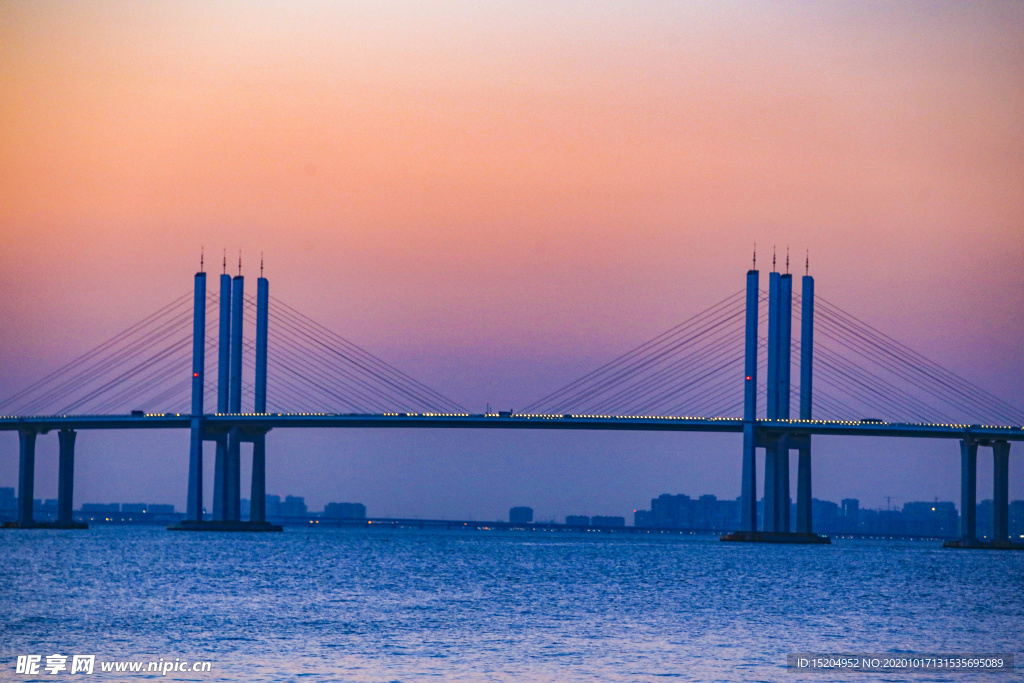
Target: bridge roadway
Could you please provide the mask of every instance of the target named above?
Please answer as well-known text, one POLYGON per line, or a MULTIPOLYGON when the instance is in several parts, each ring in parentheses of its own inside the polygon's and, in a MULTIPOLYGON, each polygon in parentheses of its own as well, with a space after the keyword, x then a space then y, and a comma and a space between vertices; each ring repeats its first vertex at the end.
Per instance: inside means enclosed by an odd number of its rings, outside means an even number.
MULTIPOLYGON (((244 431, 262 432, 282 428, 417 428, 602 430, 742 433, 744 421, 740 418, 712 418, 668 416, 558 415, 503 413, 476 414, 460 413, 393 413, 371 414, 305 413, 219 413, 203 415, 201 419, 203 430, 209 433, 225 433, 236 427, 244 431)), ((978 441, 1024 441, 1024 426, 1009 426, 925 423, 892 423, 870 420, 851 421, 758 419, 756 430, 766 436, 785 433, 792 436, 815 435, 966 439, 978 441)), ((192 417, 186 414, 150 413, 118 415, 0 416, 0 431, 32 430, 39 433, 52 430, 131 429, 190 429, 192 417)))

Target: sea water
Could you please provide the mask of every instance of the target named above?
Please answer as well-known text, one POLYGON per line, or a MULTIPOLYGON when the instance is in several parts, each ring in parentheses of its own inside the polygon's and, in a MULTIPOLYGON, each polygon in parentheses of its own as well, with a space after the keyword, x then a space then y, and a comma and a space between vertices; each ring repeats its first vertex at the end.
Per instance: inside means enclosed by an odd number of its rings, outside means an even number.
POLYGON ((107 526, 83 531, 3 530, 0 539, 0 680, 79 680, 322 681, 636 681, 1021 680, 1021 660, 1016 673, 804 674, 786 670, 786 653, 1017 653, 1024 653, 1024 552, 942 549, 936 541, 837 540, 830 546, 723 543, 713 536, 515 531, 289 527, 282 533, 196 533, 141 526, 107 526), (16 674, 17 657, 37 655, 95 655, 95 674, 16 674), (101 673, 101 661, 210 662, 210 672, 101 673))

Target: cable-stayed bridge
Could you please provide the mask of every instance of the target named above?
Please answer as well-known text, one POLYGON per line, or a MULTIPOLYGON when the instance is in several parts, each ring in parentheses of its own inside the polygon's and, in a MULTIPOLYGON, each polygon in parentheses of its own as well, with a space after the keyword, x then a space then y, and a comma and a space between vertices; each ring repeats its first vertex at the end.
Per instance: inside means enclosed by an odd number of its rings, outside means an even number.
POLYGON ((19 433, 19 525, 31 527, 36 436, 56 429, 60 439, 59 524, 70 525, 76 431, 100 429, 191 429, 186 527, 264 529, 266 433, 278 428, 390 428, 557 429, 726 432, 742 434, 742 529, 751 540, 786 536, 791 528, 789 455, 798 452, 796 531, 811 538, 811 439, 815 434, 960 439, 962 467, 962 541, 973 543, 977 448, 991 445, 994 455, 995 539, 1007 539, 1009 442, 1024 440, 1024 411, 1002 400, 814 294, 814 279, 805 275, 798 295, 791 274, 770 273, 767 290, 761 290, 759 271, 750 270, 745 288, 519 411, 476 414, 270 295, 268 279, 259 277, 256 296, 245 293, 243 276, 221 275, 218 300, 207 297, 207 274, 196 273, 194 288, 131 327, 0 402, 0 429, 19 433), (253 443, 250 521, 240 520, 240 447, 253 443), (204 441, 215 443, 212 521, 202 516, 204 441), (764 537, 758 537, 756 494, 758 448, 764 450, 764 537), (798 328, 794 330, 794 306, 799 308, 798 328))

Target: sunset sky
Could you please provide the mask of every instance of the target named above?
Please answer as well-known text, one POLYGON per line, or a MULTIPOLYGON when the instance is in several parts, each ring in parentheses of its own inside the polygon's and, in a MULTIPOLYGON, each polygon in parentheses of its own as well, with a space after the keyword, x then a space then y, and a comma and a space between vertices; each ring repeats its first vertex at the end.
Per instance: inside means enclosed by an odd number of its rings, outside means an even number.
MULTIPOLYGON (((15 391, 188 291, 203 247, 212 272, 224 248, 253 277, 262 251, 273 294, 472 409, 521 407, 741 288, 755 241, 764 273, 773 247, 809 257, 820 295, 1020 408, 1024 403, 1024 4, 1017 2, 643 2, 7 2, 0 4, 0 398, 15 391)), ((364 501, 371 515, 496 518, 514 504, 531 504, 543 519, 575 514, 628 514, 661 493, 739 495, 740 440, 735 436, 583 434, 413 432, 270 433, 267 491, 305 496, 312 510, 330 501, 364 501)), ((814 495, 831 501, 854 496, 869 508, 915 500, 959 500, 959 462, 956 442, 817 439, 814 495)), ((75 502, 185 502, 187 433, 80 433, 75 502)), ((36 498, 56 497, 56 436, 40 437, 36 498)), ((17 436, 0 432, 0 486, 17 486, 17 436)), ((1024 498, 1024 443, 1011 448, 1011 499, 1024 498)), ((991 460, 986 449, 980 460, 980 499, 991 497, 991 460)))

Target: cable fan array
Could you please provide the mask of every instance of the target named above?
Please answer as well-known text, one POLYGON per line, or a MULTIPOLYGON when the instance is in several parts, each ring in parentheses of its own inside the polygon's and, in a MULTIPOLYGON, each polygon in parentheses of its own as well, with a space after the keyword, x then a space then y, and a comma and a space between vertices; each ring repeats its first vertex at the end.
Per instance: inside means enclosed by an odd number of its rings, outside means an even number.
MULTIPOLYGON (((526 407, 522 412, 555 414, 739 416, 743 405, 745 293, 741 290, 632 350, 526 407)), ((1024 412, 948 370, 821 297, 815 297, 813 418, 848 420, 869 417, 894 422, 1024 425, 1024 412)), ((1 402, 0 413, 25 415, 122 414, 132 411, 188 413, 191 405, 192 297, 188 292, 137 323, 1 402)), ((275 412, 383 413, 388 412, 468 412, 465 408, 277 299, 271 297, 268 366, 268 410, 275 412)), ((205 412, 217 410, 218 306, 212 298, 206 304, 205 412)), ((242 404, 253 405, 253 367, 256 297, 247 294, 244 305, 242 404)), ((798 417, 800 340, 796 324, 792 348, 792 417, 798 417)), ((767 294, 760 293, 759 329, 767 328, 767 294)), ((767 339, 758 337, 758 366, 767 367, 767 339)), ((765 377, 762 370, 758 384, 759 406, 765 406, 765 377)), ((794 310, 799 310, 801 298, 794 292, 794 310)))
MULTIPOLYGON (((124 414, 136 409, 149 413, 188 413, 191 409, 193 298, 189 291, 146 318, 1 402, 0 413, 21 415, 124 414)), ((275 298, 270 308, 268 376, 268 409, 277 412, 467 412, 463 407, 351 342, 343 338, 275 298)), ((217 412, 219 310, 213 296, 206 305, 204 408, 207 413, 217 412)), ((244 310, 242 398, 243 412, 253 405, 254 392, 253 379, 255 296, 246 296, 244 310)))
MULTIPOLYGON (((1002 400, 820 297, 816 297, 814 355, 814 417, 840 419, 881 418, 891 422, 1024 425, 1024 411, 1002 400)), ((799 344, 795 344, 795 356, 799 357, 799 344)))
POLYGON ((179 297, 149 316, 1 402, 0 413, 27 415, 126 413, 133 409, 142 409, 148 412, 180 412, 188 409, 192 333, 192 292, 179 297))
MULTIPOLYGON (((671 329, 528 406, 523 412, 622 415, 684 415, 710 417, 735 416, 742 414, 745 299, 739 291, 671 329)), ((816 296, 812 410, 812 418, 846 420, 880 418, 890 422, 1024 424, 1024 412, 948 370, 822 298, 816 296)), ((791 418, 799 417, 799 368, 800 354, 799 325, 794 325, 791 358, 791 418)), ((758 392, 759 417, 764 417, 766 397, 767 338, 758 336, 758 392)), ((768 294, 760 292, 759 330, 767 328, 768 294)), ((799 311, 801 297, 794 293, 794 311, 799 311)))
MULTIPOLYGON (((268 377, 268 410, 275 412, 335 412, 358 413, 408 412, 469 412, 462 406, 301 313, 281 300, 271 297, 269 329, 268 377)), ((247 298, 246 319, 255 325, 255 296, 247 298)))
POLYGON ((521 412, 628 415, 719 415, 742 404, 742 385, 734 381, 743 373, 745 297, 741 290, 575 381, 529 405, 521 412))

